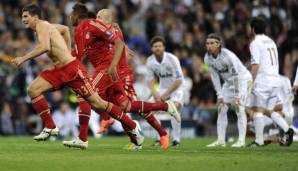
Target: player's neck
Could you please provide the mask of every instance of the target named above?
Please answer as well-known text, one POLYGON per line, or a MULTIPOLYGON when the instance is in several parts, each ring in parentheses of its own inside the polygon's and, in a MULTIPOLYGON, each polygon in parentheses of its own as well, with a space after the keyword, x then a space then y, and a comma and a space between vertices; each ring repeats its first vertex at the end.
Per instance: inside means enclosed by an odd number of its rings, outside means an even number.
POLYGON ((36 31, 36 27, 38 23, 42 22, 42 20, 38 19, 33 23, 32 27, 29 27, 33 30, 36 31))
POLYGON ((162 62, 164 53, 160 54, 162 55, 154 55, 156 56, 156 60, 160 63, 162 62))
POLYGON ((161 55, 160 57, 156 57, 157 60, 160 64, 162 62, 163 58, 161 55))
POLYGON ((84 20, 88 18, 79 18, 77 21, 77 26, 84 20))
POLYGON ((220 48, 219 50, 212 54, 211 54, 214 59, 216 59, 218 56, 220 52, 220 48))

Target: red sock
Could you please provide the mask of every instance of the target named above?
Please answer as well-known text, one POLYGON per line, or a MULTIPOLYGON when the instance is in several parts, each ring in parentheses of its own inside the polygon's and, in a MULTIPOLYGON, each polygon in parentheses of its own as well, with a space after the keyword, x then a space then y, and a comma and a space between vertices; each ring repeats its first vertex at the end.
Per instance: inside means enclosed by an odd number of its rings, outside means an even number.
POLYGON ((101 112, 101 115, 100 113, 101 118, 99 119, 104 120, 108 120, 110 118, 108 113, 106 112, 101 112))
POLYGON ((39 114, 46 128, 48 128, 52 129, 56 127, 56 126, 52 118, 50 111, 49 106, 46 100, 43 95, 39 95, 39 96, 32 98, 31 97, 32 104, 37 113, 39 114))
POLYGON ((80 101, 79 106, 79 122, 80 128, 79 137, 82 141, 86 142, 88 138, 89 122, 91 111, 91 107, 87 102, 83 100, 84 101, 80 101))
POLYGON ((131 107, 127 109, 129 112, 146 113, 153 111, 167 111, 168 109, 168 104, 166 103, 161 102, 153 103, 141 101, 132 101, 131 103, 131 107))
POLYGON ((147 113, 141 116, 145 119, 146 119, 147 122, 157 131, 160 136, 163 136, 167 134, 167 132, 165 130, 158 121, 152 113, 150 112, 151 113, 147 113))
POLYGON ((129 118, 126 114, 121 111, 119 107, 111 103, 108 103, 107 107, 105 111, 109 113, 110 115, 110 116, 119 121, 123 124, 127 126, 129 129, 133 129, 136 128, 136 123, 129 118))

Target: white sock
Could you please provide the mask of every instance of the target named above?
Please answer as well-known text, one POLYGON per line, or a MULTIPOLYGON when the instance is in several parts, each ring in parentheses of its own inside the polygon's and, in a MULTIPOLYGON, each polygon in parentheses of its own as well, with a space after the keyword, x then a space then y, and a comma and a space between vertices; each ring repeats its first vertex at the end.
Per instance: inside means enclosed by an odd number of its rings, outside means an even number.
POLYGON ((282 129, 283 129, 284 132, 287 132, 289 128, 289 126, 285 120, 279 113, 275 112, 274 111, 271 115, 272 120, 282 129))
POLYGON ((242 106, 241 105, 238 113, 237 111, 237 115, 238 119, 237 122, 239 134, 239 141, 246 143, 245 142, 246 133, 247 123, 247 117, 245 112, 245 108, 242 106))
POLYGON ((256 137, 255 142, 259 144, 259 145, 263 145, 264 143, 263 130, 264 132, 264 123, 263 118, 264 118, 262 113, 260 112, 255 112, 253 118, 253 122, 255 129, 255 135, 256 137))
POLYGON ((264 123, 264 127, 268 126, 269 125, 273 124, 273 120, 269 117, 265 115, 263 119, 264 123))
POLYGON ((228 123, 227 113, 228 109, 228 106, 226 105, 224 105, 219 109, 218 114, 217 123, 217 127, 218 141, 221 143, 225 143, 226 131, 228 123))
POLYGON ((178 123, 175 118, 171 117, 172 134, 172 137, 173 141, 177 141, 180 142, 181 132, 181 123, 182 122, 178 123))

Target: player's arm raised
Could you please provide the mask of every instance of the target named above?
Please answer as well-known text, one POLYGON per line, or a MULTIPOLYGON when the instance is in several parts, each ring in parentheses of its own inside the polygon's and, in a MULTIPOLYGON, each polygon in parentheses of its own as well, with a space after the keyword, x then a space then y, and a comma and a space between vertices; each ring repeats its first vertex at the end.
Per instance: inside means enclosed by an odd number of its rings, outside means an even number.
POLYGON ((37 44, 33 50, 22 57, 17 57, 12 60, 12 64, 13 64, 18 67, 23 63, 26 61, 38 56, 49 51, 51 47, 50 46, 50 35, 49 24, 44 22, 41 22, 36 25, 36 31, 38 39, 38 40, 37 44))
POLYGON ((71 50, 71 40, 70 31, 68 27, 64 25, 58 24, 53 24, 63 37, 66 43, 68 49, 71 50))

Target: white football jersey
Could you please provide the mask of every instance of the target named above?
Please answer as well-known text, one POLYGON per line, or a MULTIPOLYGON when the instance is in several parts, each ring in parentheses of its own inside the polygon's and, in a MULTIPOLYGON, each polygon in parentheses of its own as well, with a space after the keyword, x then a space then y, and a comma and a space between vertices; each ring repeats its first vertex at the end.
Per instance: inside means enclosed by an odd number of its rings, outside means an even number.
POLYGON ((224 83, 235 89, 236 96, 237 95, 239 95, 240 80, 249 79, 251 78, 249 71, 247 69, 233 52, 225 48, 222 48, 219 54, 218 54, 216 58, 215 58, 211 55, 207 53, 205 54, 204 61, 209 67, 209 71, 211 75, 212 81, 218 96, 222 96, 222 88, 220 80, 220 76, 223 79, 224 83))
POLYGON ((159 89, 168 89, 172 84, 175 80, 182 80, 182 84, 180 86, 177 90, 181 90, 183 89, 184 79, 180 63, 177 57, 170 53, 166 52, 164 52, 163 58, 161 63, 157 61, 155 56, 153 53, 147 60, 147 64, 146 64, 148 71, 146 76, 148 81, 149 80, 153 80, 154 79, 154 75, 158 77, 159 79, 159 89))
POLYGON ((257 75, 255 82, 263 82, 272 83, 272 81, 278 81, 279 75, 279 61, 277 47, 275 43, 272 39, 267 36, 263 34, 260 34, 255 36, 255 38, 250 44, 251 60, 251 64, 259 64, 259 67, 257 75))

